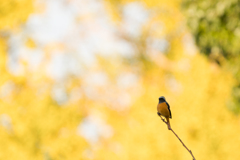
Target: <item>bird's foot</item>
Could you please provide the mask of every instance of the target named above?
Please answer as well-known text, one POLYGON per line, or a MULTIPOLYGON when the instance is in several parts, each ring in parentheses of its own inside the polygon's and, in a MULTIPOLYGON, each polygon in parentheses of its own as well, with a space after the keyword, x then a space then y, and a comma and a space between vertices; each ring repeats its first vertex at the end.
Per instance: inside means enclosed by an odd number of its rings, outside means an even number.
POLYGON ((168 130, 172 130, 170 125, 168 125, 168 130))

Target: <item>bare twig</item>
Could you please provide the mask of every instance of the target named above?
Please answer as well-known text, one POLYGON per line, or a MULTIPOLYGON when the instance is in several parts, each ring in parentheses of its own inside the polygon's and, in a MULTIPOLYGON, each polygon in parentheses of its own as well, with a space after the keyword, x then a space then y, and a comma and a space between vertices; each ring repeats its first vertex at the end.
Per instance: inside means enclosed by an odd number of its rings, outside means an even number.
MULTIPOLYGON (((187 148, 186 146, 178 136, 172 129, 173 128, 169 128, 169 131, 170 129, 179 140, 185 148, 186 148, 193 158, 193 160, 196 160, 193 154, 192 155, 192 151, 187 148)), ((161 115, 159 115, 161 119, 164 123, 168 125, 167 121, 164 120, 161 115)))

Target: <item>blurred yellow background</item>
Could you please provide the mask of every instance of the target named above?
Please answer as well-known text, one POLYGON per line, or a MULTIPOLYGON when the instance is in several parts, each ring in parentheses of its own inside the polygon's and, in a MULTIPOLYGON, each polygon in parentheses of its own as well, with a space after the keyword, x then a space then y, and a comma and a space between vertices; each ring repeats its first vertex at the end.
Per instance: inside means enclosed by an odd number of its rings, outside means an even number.
POLYGON ((165 96, 170 105, 172 113, 171 125, 173 129, 192 152, 197 160, 226 160, 239 159, 240 155, 240 120, 238 114, 230 110, 227 104, 231 102, 231 96, 232 88, 236 83, 233 75, 224 67, 208 59, 197 47, 193 36, 186 25, 187 20, 182 10, 182 1, 178 0, 170 1, 154 0, 142 1, 120 0, 13 0, 5 1, 1 0, 0 9, 0 159, 19 160, 60 160, 64 159, 75 160, 134 160, 184 160, 191 159, 191 155, 187 151, 157 115, 157 109, 158 97, 165 96))

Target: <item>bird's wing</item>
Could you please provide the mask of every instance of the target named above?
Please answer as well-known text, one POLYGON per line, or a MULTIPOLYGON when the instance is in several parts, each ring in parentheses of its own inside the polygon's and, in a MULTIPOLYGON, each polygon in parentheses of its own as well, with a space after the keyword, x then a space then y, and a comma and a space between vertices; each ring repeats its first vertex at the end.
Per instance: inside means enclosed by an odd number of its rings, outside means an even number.
POLYGON ((166 105, 167 104, 170 115, 170 118, 172 118, 170 107, 170 106, 166 101, 166 105))

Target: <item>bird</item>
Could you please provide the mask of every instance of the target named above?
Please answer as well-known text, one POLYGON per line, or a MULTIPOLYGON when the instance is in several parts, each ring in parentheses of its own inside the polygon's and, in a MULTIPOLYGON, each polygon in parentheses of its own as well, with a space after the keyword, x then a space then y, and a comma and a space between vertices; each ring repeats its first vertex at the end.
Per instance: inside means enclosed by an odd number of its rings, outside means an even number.
POLYGON ((170 106, 166 100, 164 96, 160 96, 162 97, 159 97, 159 102, 157 106, 157 113, 160 117, 161 115, 164 116, 166 118, 168 125, 168 129, 171 130, 171 128, 169 118, 172 118, 171 109, 170 111, 170 106))

